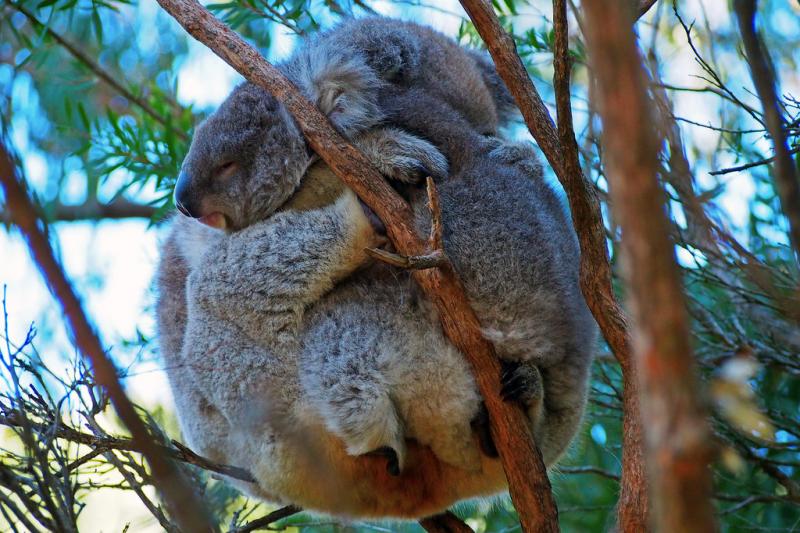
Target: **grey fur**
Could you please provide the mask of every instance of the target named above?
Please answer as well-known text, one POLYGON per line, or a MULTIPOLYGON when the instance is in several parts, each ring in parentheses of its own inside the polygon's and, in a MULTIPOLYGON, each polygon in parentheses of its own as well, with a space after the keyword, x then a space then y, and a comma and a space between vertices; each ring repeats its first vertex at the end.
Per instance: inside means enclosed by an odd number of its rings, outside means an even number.
MULTIPOLYGON (((292 121, 261 92, 245 84, 198 131, 184 167, 196 195, 231 218, 233 233, 222 233, 182 217, 176 218, 159 266, 159 335, 185 438, 204 455, 251 469, 259 482, 242 488, 268 499, 340 515, 414 517, 430 515, 461 499, 497 493, 505 484, 499 462, 481 455, 469 424, 479 412, 480 399, 466 361, 443 336, 436 313, 406 273, 369 262, 362 248, 380 241, 352 193, 343 189, 337 201, 298 210, 290 205, 300 184, 327 170, 313 164, 292 121), (405 470, 397 483, 375 470, 367 457, 353 457, 387 446, 395 450, 405 470), (220 181, 213 171, 230 154, 237 156, 239 170, 220 181), (428 458, 418 445, 430 446, 440 463, 428 458)), ((534 365, 542 377, 529 407, 533 427, 548 464, 554 463, 572 438, 584 408, 595 327, 577 287, 578 247, 569 220, 529 149, 483 136, 496 130, 504 96, 490 93, 485 66, 441 36, 418 26, 381 20, 349 22, 317 39, 283 68, 388 174, 405 180, 417 162, 435 166, 440 157, 423 139, 429 139, 449 160, 450 178, 438 180, 445 227, 445 249, 461 275, 485 332, 505 359, 534 365), (402 128, 376 131, 374 117, 402 128), (400 159, 408 147, 411 165, 400 159), (446 66, 463 65, 454 76, 446 66)), ((427 231, 429 218, 421 192, 410 193, 420 231, 427 231)))

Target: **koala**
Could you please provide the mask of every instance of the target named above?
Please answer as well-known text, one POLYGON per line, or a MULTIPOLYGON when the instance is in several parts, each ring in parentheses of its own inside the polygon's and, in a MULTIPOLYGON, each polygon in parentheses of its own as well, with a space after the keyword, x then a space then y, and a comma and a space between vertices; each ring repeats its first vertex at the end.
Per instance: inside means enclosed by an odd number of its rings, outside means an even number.
MULTIPOLYGON (((291 119, 267 97, 245 84, 198 131, 184 169, 181 208, 208 225, 178 216, 163 249, 158 272, 158 319, 160 339, 184 434, 190 444, 212 459, 248 467, 258 481, 241 487, 265 499, 344 516, 413 518, 433 514, 462 499, 503 491, 505 480, 499 461, 478 449, 492 449, 484 432, 479 444, 471 428, 481 416, 481 401, 466 362, 442 333, 437 314, 406 273, 370 261, 363 249, 383 241, 356 198, 309 155, 291 119)), ((389 60, 365 46, 370 83, 350 86, 371 87, 362 97, 344 90, 337 97, 320 90, 331 78, 308 75, 305 90, 390 178, 413 182, 419 169, 435 169, 445 230, 445 250, 460 273, 483 328, 505 363, 504 394, 524 402, 546 462, 552 464, 571 440, 583 412, 595 328, 578 289, 576 239, 559 199, 544 181, 532 150, 491 137, 500 113, 463 109, 464 102, 433 89, 416 70, 427 61, 404 52, 436 49, 432 46, 407 47, 389 60), (367 100, 381 121, 370 125, 361 110, 367 100), (351 103, 357 118, 347 116, 351 103)), ((408 190, 421 232, 431 224, 419 189, 408 190)), ((487 86, 485 73, 473 77, 487 86)), ((352 32, 338 37, 346 44, 352 32)))

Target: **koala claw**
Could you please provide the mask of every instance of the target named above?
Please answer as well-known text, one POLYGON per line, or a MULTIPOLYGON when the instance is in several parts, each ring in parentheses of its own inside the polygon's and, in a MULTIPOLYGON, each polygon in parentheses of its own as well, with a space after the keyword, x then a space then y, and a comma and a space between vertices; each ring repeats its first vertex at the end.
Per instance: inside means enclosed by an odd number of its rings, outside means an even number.
POLYGON ((398 454, 391 446, 383 446, 365 454, 372 456, 385 457, 387 460, 387 472, 394 477, 400 476, 401 471, 398 454))
POLYGON ((471 422, 471 426, 473 430, 477 434, 479 447, 485 456, 492 458, 498 458, 499 454, 497 450, 491 434, 488 411, 484 402, 481 402, 478 412, 471 422))
POLYGON ((542 392, 541 376, 538 369, 533 365, 529 363, 522 363, 510 361, 502 361, 501 388, 501 396, 506 401, 517 401, 527 408, 533 406, 537 401, 541 400, 542 392))

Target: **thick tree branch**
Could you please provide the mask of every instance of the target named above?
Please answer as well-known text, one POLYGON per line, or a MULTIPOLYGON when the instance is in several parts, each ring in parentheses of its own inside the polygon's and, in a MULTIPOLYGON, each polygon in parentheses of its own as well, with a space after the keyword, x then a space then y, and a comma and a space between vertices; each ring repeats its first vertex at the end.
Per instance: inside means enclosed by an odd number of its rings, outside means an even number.
POLYGON ((766 127, 774 145, 774 172, 777 190, 781 205, 789 223, 790 235, 798 260, 800 260, 800 174, 790 152, 784 128, 785 121, 779 104, 774 69, 765 47, 755 28, 756 0, 735 0, 734 5, 741 33, 747 61, 755 88, 762 105, 766 127))
POLYGON ((698 396, 698 384, 689 337, 689 325, 664 203, 665 197, 656 177, 659 141, 653 121, 652 106, 646 91, 646 81, 633 30, 633 15, 617 1, 590 0, 584 3, 588 49, 597 84, 600 113, 603 120, 603 140, 613 213, 622 231, 622 252, 631 308, 635 316, 634 344, 643 420, 647 420, 645 431, 655 524, 659 531, 709 532, 716 529, 711 498, 712 488, 709 464, 712 447, 705 411, 698 396))
MULTIPOLYGON (((155 207, 126 200, 121 198, 108 203, 104 203, 88 201, 81 204, 73 205, 58 203, 43 209, 48 221, 55 222, 94 221, 134 218, 151 218, 158 212, 155 207)), ((10 213, 3 211, 0 214, 0 222, 8 223, 12 222, 10 213)))
MULTIPOLYGON (((206 45, 250 81, 266 89, 285 106, 295 119, 312 147, 341 179, 379 216, 397 250, 405 256, 419 256, 428 251, 426 241, 416 235, 410 208, 384 180, 364 156, 334 130, 325 116, 294 87, 276 68, 265 61, 257 51, 215 18, 195 0, 159 0, 160 4, 194 37, 206 45)), ((479 388, 490 414, 491 430, 506 473, 512 498, 516 506, 524 531, 557 531, 557 513, 545 467, 528 428, 527 418, 521 408, 502 400, 500 394, 500 366, 492 345, 482 335, 477 317, 466 299, 461 282, 452 268, 434 268, 415 271, 411 274, 437 309, 446 335, 470 362, 479 388)))
POLYGON ((578 149, 573 130, 569 86, 570 68, 567 37, 567 19, 563 2, 554 2, 555 56, 555 87, 559 126, 558 132, 517 53, 513 39, 503 30, 490 2, 483 0, 462 0, 461 2, 487 46, 494 60, 496 68, 521 110, 527 126, 541 148, 567 194, 573 221, 580 243, 581 253, 580 276, 582 292, 593 315, 622 368, 625 391, 624 398, 624 447, 621 496, 619 506, 619 524, 623 531, 641 531, 646 521, 647 506, 645 477, 642 456, 642 443, 637 390, 626 317, 613 292, 612 275, 599 199, 593 185, 583 174, 578 157, 578 149))
POLYGON ((87 319, 80 302, 54 255, 50 244, 41 228, 36 209, 31 202, 24 184, 17 176, 15 166, 4 146, 0 145, 0 181, 5 194, 6 209, 10 214, 14 223, 26 238, 31 253, 51 291, 61 306, 77 347, 91 365, 96 382, 105 388, 119 417, 131 433, 133 441, 150 465, 154 479, 171 515, 184 531, 202 532, 215 530, 197 496, 175 467, 159 450, 120 384, 116 369, 104 351, 98 337, 87 319))

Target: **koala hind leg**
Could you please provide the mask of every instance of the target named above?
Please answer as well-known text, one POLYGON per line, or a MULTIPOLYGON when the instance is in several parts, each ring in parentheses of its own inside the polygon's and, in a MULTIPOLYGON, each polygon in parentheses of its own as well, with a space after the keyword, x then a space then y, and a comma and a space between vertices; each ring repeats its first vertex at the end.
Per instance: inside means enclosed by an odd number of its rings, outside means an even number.
POLYGON ((406 449, 403 425, 399 417, 393 401, 379 381, 351 378, 347 382, 329 383, 323 415, 330 430, 344 441, 347 451, 351 455, 379 455, 387 458, 387 471, 393 475, 399 475, 405 465, 406 449))

